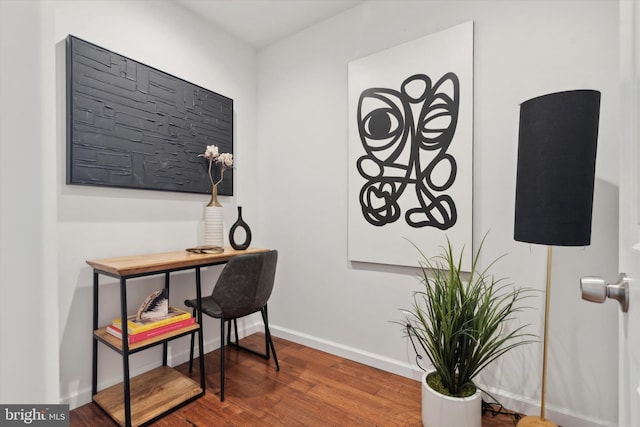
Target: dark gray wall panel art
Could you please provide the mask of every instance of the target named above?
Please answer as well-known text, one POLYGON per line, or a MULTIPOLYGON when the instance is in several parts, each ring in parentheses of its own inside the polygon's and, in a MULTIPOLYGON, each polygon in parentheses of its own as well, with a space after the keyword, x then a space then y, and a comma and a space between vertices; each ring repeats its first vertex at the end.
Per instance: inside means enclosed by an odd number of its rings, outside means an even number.
MULTIPOLYGON (((220 152, 233 153, 233 100, 70 35, 67 40, 67 184, 74 184, 199 193, 211 193, 211 184, 207 174, 208 162, 197 155, 204 153, 207 145, 217 145, 220 152)), ((227 170, 223 181, 218 187, 218 195, 233 195, 233 170, 227 170)))

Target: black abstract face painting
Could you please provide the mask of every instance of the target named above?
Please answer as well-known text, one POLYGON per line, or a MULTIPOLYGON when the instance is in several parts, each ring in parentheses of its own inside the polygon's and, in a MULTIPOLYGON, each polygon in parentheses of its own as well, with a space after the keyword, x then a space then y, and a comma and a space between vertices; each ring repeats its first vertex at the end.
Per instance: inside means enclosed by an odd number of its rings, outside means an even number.
POLYGON ((473 85, 473 23, 469 22, 351 62, 349 67, 349 260, 400 265, 416 265, 417 259, 411 242, 426 250, 425 254, 438 253, 438 248, 449 240, 457 247, 472 248, 472 159, 473 85))
POLYGON ((357 160, 357 171, 366 181, 358 194, 363 216, 373 226, 382 226, 403 219, 412 228, 429 227, 446 230, 455 225, 457 218, 456 203, 447 191, 455 181, 457 169, 456 159, 448 151, 456 130, 458 116, 459 82, 455 73, 447 73, 434 84, 429 76, 422 74, 412 75, 402 83, 400 90, 388 88, 370 88, 362 92, 359 98, 357 116, 359 136, 366 154, 357 160), (411 192, 415 196, 412 204, 404 213, 398 201, 405 192, 411 192))

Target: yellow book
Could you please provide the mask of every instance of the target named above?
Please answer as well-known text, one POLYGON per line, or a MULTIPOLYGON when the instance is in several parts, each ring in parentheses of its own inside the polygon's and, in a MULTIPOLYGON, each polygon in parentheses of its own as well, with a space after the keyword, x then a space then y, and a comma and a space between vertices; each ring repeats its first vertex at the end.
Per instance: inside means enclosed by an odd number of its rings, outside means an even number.
MULTIPOLYGON (((128 315, 127 328, 129 334, 135 334, 153 329, 158 327, 163 326, 192 317, 191 313, 174 307, 168 307, 168 315, 157 318, 137 320, 137 316, 136 314, 129 316, 128 315)), ((112 325, 120 329, 122 329, 120 317, 112 320, 112 325)))

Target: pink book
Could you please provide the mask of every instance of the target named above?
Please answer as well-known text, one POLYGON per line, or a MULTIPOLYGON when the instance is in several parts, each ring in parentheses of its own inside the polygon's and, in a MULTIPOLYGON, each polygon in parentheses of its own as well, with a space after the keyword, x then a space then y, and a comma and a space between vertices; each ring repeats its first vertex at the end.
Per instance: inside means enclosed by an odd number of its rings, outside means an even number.
MULTIPOLYGON (((128 334, 128 340, 129 344, 135 343, 152 338, 167 333, 175 331, 195 323, 195 317, 191 317, 187 319, 165 325, 135 334, 128 334)), ((106 329, 108 333, 122 340, 122 334, 121 329, 113 325, 109 325, 106 329)))

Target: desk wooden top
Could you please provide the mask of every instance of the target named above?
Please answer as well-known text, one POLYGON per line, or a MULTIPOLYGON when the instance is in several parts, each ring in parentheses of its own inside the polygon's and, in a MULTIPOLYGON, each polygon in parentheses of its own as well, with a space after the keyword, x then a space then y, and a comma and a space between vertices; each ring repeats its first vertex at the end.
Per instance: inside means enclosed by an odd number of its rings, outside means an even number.
POLYGON ((87 263, 96 270, 118 276, 127 276, 171 270, 177 270, 187 268, 226 262, 231 258, 238 255, 249 253, 256 253, 269 251, 268 249, 260 248, 249 248, 245 250, 235 250, 230 247, 225 247, 224 252, 215 254, 196 254, 185 251, 179 251, 141 255, 126 256, 94 260, 86 260, 87 263))

